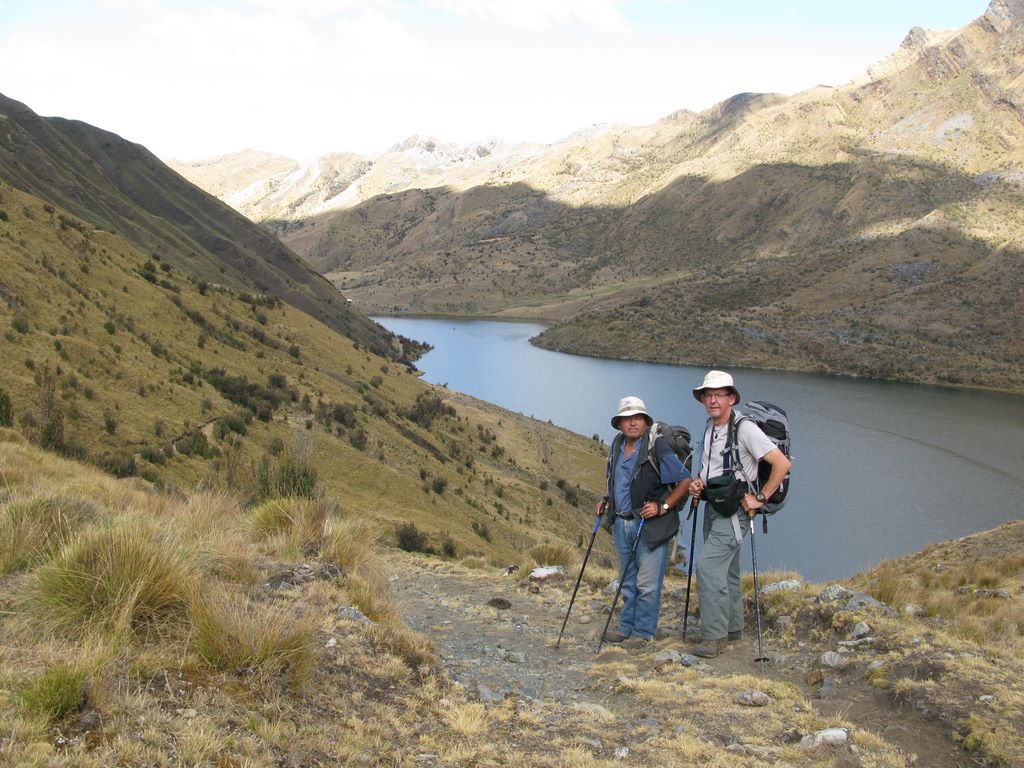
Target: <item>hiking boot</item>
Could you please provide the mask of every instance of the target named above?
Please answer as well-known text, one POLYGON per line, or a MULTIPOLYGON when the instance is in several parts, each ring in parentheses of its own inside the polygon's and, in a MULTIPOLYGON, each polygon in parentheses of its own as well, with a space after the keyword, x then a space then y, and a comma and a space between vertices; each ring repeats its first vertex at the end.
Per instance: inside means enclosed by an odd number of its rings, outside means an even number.
POLYGON ((604 641, 610 643, 621 643, 629 638, 629 636, 617 629, 608 629, 604 635, 604 641))
POLYGON ((728 642, 734 642, 738 641, 742 639, 742 630, 729 631, 727 638, 728 642))
POLYGON ((621 647, 633 650, 641 649, 647 646, 650 641, 649 639, 636 636, 631 636, 621 643, 621 647))
POLYGON ((693 649, 693 654, 703 658, 715 658, 724 650, 726 642, 725 638, 717 640, 704 640, 693 649))

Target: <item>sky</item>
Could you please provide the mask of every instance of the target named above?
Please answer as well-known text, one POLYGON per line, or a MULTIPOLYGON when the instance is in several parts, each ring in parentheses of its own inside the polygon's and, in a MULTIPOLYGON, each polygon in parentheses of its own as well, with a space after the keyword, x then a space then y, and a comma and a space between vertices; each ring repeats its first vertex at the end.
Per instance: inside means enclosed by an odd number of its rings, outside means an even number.
POLYGON ((249 148, 305 159, 332 152, 378 153, 414 134, 462 144, 493 139, 550 143, 602 122, 647 125, 679 109, 700 111, 736 93, 748 91, 793 94, 819 84, 841 85, 897 48, 911 27, 960 28, 985 12, 987 0, 451 0, 0 0, 0 92, 42 115, 82 120, 144 145, 163 159, 197 160, 249 148))

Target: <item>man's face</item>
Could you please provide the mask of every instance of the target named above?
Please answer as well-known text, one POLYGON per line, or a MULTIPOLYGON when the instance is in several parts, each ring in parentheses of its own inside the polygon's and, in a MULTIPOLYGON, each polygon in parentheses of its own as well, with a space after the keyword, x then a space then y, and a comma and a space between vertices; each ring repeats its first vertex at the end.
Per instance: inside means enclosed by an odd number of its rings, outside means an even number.
POLYGON ((641 437, 647 428, 647 423, 645 417, 641 414, 630 415, 619 418, 618 423, 619 429, 631 440, 635 440, 641 437))
POLYGON ((712 421, 728 417, 735 398, 731 391, 726 389, 704 389, 701 394, 701 399, 712 421))

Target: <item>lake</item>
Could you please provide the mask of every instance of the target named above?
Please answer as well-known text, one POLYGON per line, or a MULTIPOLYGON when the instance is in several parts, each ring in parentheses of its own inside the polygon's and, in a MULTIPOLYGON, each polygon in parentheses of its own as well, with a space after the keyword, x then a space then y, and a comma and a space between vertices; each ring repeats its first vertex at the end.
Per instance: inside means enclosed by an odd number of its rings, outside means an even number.
MULTIPOLYGON (((773 402, 788 411, 793 437, 793 482, 786 507, 771 519, 767 536, 757 527, 758 569, 792 568, 815 582, 838 579, 869 568, 886 559, 919 550, 931 542, 961 537, 1017 518, 1024 493, 1024 397, 817 375, 729 368, 743 398, 773 402)), ((431 344, 435 348, 416 363, 427 380, 588 436, 598 434, 607 444, 616 433, 609 423, 621 396, 639 395, 657 420, 686 426, 698 439, 707 415, 690 391, 703 380, 705 368, 599 359, 546 351, 532 346, 528 340, 545 328, 540 324, 402 317, 375 319, 389 330, 431 344)), ((749 547, 745 546, 744 565, 750 567, 749 547)))

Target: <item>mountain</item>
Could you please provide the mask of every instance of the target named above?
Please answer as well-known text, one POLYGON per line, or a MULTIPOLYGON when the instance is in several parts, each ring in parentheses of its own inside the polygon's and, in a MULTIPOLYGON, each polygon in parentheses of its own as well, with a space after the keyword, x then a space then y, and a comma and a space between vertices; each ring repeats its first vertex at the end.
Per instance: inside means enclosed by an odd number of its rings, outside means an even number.
POLYGON ((391 335, 360 312, 288 247, 216 198, 181 177, 141 145, 129 142, 114 134, 79 121, 39 117, 25 105, 0 95, 0 179, 90 223, 95 228, 119 234, 144 252, 150 253, 206 282, 279 297, 383 355, 397 356, 399 347, 391 335))
POLYGON ((281 172, 231 185, 213 162, 204 172, 219 177, 224 197, 274 232, 368 311, 502 315, 543 319, 555 323, 536 343, 577 353, 689 363, 784 368, 1024 391, 1020 261, 1024 243, 1021 196, 1024 179, 1024 6, 1017 0, 994 0, 982 18, 946 33, 912 29, 898 51, 845 86, 820 86, 795 95, 739 94, 699 114, 681 111, 647 127, 596 126, 547 147, 494 146, 489 153, 440 151, 441 142, 419 139, 376 157, 331 156, 306 175, 281 172), (252 192, 273 187, 276 196, 252 192))

